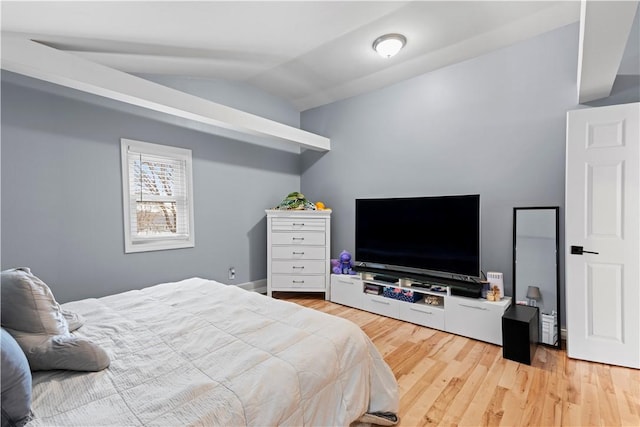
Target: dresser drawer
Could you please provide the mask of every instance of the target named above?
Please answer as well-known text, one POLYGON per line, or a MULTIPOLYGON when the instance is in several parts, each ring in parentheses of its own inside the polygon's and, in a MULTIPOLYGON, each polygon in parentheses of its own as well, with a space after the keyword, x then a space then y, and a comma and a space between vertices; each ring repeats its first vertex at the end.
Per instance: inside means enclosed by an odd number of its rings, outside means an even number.
POLYGON ((272 259, 294 259, 307 260, 309 259, 324 260, 326 256, 326 250, 324 247, 314 246, 305 247, 293 246, 274 246, 271 250, 271 255, 272 259))
POLYGON ((443 308, 419 303, 400 303, 400 319, 406 321, 424 326, 441 330, 444 330, 445 326, 445 316, 443 308))
POLYGON ((325 232, 274 232, 271 236, 271 243, 274 245, 325 245, 325 232))
POLYGON ((298 261, 294 260, 273 260, 271 266, 271 270, 273 274, 324 274, 328 269, 328 263, 323 260, 302 260, 298 261))
POLYGON ((272 218, 272 231, 325 231, 325 220, 316 218, 272 218))
POLYGON ((277 274, 279 275, 272 275, 271 280, 272 284, 271 285, 274 290, 291 288, 292 289, 305 288, 318 290, 319 289, 324 291, 326 289, 326 285, 325 281, 326 277, 325 275, 283 275, 277 274))

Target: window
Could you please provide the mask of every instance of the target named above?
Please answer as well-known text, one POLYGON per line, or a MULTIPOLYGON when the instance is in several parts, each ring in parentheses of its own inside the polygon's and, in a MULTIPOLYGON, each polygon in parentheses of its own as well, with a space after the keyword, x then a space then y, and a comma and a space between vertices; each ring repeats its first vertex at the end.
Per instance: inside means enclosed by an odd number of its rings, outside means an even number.
POLYGON ((192 185, 192 161, 191 150, 160 145, 125 139, 121 139, 125 249, 125 253, 194 247, 194 231, 192 185))

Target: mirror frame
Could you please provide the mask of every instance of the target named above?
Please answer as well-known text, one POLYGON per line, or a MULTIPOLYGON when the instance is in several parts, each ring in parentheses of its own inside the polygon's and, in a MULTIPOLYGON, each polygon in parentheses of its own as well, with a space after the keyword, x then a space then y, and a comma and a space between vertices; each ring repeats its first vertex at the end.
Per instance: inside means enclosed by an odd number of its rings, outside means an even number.
POLYGON ((556 253, 555 257, 556 265, 556 287, 557 333, 558 339, 556 345, 542 343, 539 336, 538 345, 560 349, 562 348, 561 323, 562 314, 560 292, 560 227, 559 206, 538 206, 534 207, 513 207, 513 243, 512 266, 512 296, 514 305, 518 300, 518 296, 516 292, 516 242, 517 212, 524 210, 551 210, 555 211, 555 247, 556 253))

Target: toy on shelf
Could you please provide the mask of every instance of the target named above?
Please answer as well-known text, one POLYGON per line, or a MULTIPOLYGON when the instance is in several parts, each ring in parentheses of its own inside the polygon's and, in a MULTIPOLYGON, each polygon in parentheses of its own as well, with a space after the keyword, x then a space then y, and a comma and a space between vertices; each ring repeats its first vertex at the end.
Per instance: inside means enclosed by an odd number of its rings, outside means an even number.
POLYGON ((339 259, 331 259, 332 270, 334 274, 348 274, 353 275, 357 274, 353 269, 353 264, 351 255, 348 251, 344 250, 340 253, 339 259))
POLYGON ((317 210, 315 204, 307 200, 303 193, 297 192, 291 192, 287 196, 275 209, 286 210, 317 210))
POLYGON ((490 301, 500 301, 502 297, 501 294, 500 288, 496 285, 497 286, 493 286, 493 288, 488 291, 487 294, 486 299, 490 301))

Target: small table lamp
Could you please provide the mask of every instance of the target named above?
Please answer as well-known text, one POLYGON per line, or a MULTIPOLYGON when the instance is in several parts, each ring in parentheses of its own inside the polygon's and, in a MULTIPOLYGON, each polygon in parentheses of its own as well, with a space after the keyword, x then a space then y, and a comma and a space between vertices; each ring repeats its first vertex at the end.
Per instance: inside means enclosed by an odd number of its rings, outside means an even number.
POLYGON ((526 296, 529 301, 529 305, 534 307, 537 306, 537 300, 541 300, 541 295, 540 290, 538 286, 528 286, 527 294, 526 296))

